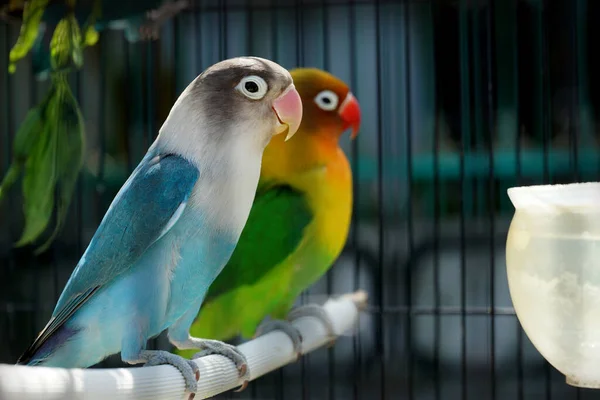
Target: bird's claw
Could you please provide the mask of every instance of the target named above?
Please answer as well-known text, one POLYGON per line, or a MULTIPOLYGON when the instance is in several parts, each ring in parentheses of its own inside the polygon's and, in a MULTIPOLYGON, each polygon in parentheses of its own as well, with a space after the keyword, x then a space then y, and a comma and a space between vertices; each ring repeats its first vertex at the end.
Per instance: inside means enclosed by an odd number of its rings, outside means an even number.
POLYGON ((237 389, 233 391, 238 393, 244 391, 248 386, 249 382, 248 380, 244 380, 243 384, 237 389))
MULTIPOLYGON (((195 375, 196 379, 196 381, 199 381, 200 377, 200 372, 198 371, 200 370, 196 371, 195 375)), ((188 396, 188 400, 190 400, 194 399, 195 395, 195 393, 190 393, 189 398, 188 396)))
POLYGON ((336 338, 336 334, 334 326, 326 311, 320 306, 316 304, 310 304, 298 307, 292 310, 288 315, 287 320, 292 321, 304 317, 314 317, 320 320, 324 325, 326 329, 329 340, 328 341, 328 347, 331 347, 335 342, 336 338))
POLYGON ((238 371, 240 377, 246 377, 240 389, 236 390, 238 392, 244 390, 248 385, 250 378, 250 373, 245 355, 239 351, 236 347, 220 341, 214 340, 201 340, 200 345, 202 349, 201 351, 192 356, 192 360, 214 354, 220 355, 229 358, 235 365, 238 371))
POLYGON ((289 336, 292 341, 295 354, 296 354, 296 361, 298 361, 302 355, 302 342, 303 338, 299 330, 294 326, 290 322, 282 320, 270 320, 264 322, 258 327, 254 336, 255 338, 275 330, 280 330, 289 336))
POLYGON ((142 359, 147 360, 143 367, 147 367, 167 364, 173 366, 179 370, 183 376, 186 388, 192 395, 190 398, 194 397, 197 390, 197 384, 200 377, 199 367, 195 362, 184 358, 166 351, 154 350, 156 351, 144 350, 141 355, 142 359))

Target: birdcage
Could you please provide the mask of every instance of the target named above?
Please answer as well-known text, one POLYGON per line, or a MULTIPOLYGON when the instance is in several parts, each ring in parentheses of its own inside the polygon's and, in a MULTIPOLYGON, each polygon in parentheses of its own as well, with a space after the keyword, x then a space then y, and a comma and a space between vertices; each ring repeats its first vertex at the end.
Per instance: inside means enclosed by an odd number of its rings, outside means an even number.
MULTIPOLYGON (((334 346, 303 356, 301 360, 253 381, 243 393, 224 393, 217 398, 272 399, 584 399, 600 398, 600 393, 572 387, 541 357, 522 330, 514 312, 508 290, 504 256, 507 230, 513 210, 505 191, 511 186, 599 180, 600 156, 597 144, 595 108, 599 105, 593 43, 598 34, 599 3, 585 0, 409 0, 405 1, 317 0, 197 0, 161 26, 159 39, 129 42, 116 20, 101 31, 98 43, 85 49, 83 67, 68 77, 85 120, 86 154, 64 227, 46 251, 36 256, 31 246, 13 247, 23 227, 22 196, 17 184, 0 206, 0 363, 13 363, 46 323, 66 282, 116 194, 156 136, 178 94, 205 68, 223 59, 250 54, 273 60, 289 69, 306 66, 327 70, 348 83, 362 107, 362 124, 357 138, 341 137, 342 146, 352 165, 354 208, 351 230, 343 254, 325 276, 302 295, 299 303, 324 300, 327 296, 362 289, 369 293, 369 303, 352 335, 341 337, 334 346)), ((10 163, 13 137, 28 109, 43 97, 49 82, 38 75, 30 57, 18 63, 15 74, 8 74, 8 55, 19 34, 19 24, 6 17, 0 25, 0 171, 4 175, 10 163)), ((164 335, 151 342, 152 349, 170 347, 164 335)), ((119 358, 112 356, 97 367, 121 366, 119 358)), ((119 4, 103 1, 108 8, 118 16, 119 4)))

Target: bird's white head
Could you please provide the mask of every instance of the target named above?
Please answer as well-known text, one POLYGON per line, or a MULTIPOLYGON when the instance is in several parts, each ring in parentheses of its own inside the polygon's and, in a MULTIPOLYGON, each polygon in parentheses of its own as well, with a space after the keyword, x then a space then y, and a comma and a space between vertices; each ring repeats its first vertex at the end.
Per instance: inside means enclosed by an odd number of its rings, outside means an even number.
POLYGON ((302 103, 289 72, 277 63, 259 57, 239 57, 222 61, 208 68, 192 82, 188 86, 179 97, 162 127, 158 140, 166 148, 184 155, 188 154, 192 159, 206 154, 206 151, 218 152, 220 146, 236 146, 236 142, 243 143, 247 147, 256 147, 261 153, 274 135, 286 132, 286 140, 293 136, 298 129, 302 118, 302 103))

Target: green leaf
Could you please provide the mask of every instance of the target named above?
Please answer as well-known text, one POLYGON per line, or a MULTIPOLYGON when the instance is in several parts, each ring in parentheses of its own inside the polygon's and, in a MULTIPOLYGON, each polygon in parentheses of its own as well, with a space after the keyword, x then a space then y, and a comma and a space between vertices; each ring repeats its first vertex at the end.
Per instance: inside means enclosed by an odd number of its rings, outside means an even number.
POLYGON ((10 167, 5 176, 0 184, 0 202, 4 195, 16 181, 21 173, 22 167, 19 163, 13 163, 10 167))
POLYGON ((57 187, 58 191, 56 225, 51 235, 42 246, 36 250, 36 255, 46 250, 63 227, 71 201, 79 173, 83 164, 84 142, 84 122, 78 105, 66 81, 57 82, 61 96, 58 124, 55 129, 58 131, 57 162, 57 187))
POLYGON ((54 205, 54 191, 57 173, 56 168, 58 133, 52 126, 56 125, 60 104, 60 91, 52 88, 47 106, 43 110, 44 123, 39 140, 37 140, 25 165, 25 175, 23 181, 25 227, 21 237, 15 246, 19 247, 31 243, 43 233, 49 223, 54 205))
POLYGON ((71 52, 73 62, 77 68, 81 68, 83 65, 83 44, 84 42, 81 33, 80 28, 77 21, 73 15, 71 23, 71 45, 72 43, 71 52))
POLYGON ((99 34, 94 25, 89 25, 85 28, 84 33, 84 38, 83 47, 93 46, 94 45, 98 42, 99 38, 99 34))
POLYGON ((96 22, 97 18, 101 15, 101 0, 94 0, 94 4, 92 12, 88 18, 83 28, 83 39, 82 48, 95 45, 99 39, 99 34, 95 27, 96 22))
POLYGON ((31 109, 27 114, 24 120, 21 124, 15 136, 13 144, 13 158, 12 163, 0 186, 0 202, 4 195, 19 177, 24 167, 26 161, 36 141, 39 137, 39 133, 43 130, 43 121, 42 114, 50 96, 46 96, 46 98, 37 106, 31 109))
POLYGON ((50 49, 51 65, 53 70, 63 69, 69 67, 71 60, 79 68, 83 64, 82 43, 82 37, 78 22, 72 13, 59 21, 53 33, 50 45, 50 49))
POLYGON ((20 161, 24 162, 35 144, 35 141, 39 138, 39 134, 42 130, 44 125, 43 114, 51 97, 51 92, 36 106, 29 110, 25 118, 21 124, 15 136, 13 144, 13 158, 20 161))
POLYGON ((26 56, 31 49, 39 33, 39 26, 45 9, 48 2, 48 0, 32 0, 25 3, 23 11, 23 20, 21 26, 20 33, 16 43, 11 50, 9 56, 9 72, 14 73, 16 69, 15 63, 26 56))
POLYGON ((56 136, 51 130, 47 129, 43 133, 43 138, 38 142, 26 164, 25 169, 25 176, 23 180, 25 227, 21 237, 16 244, 17 247, 23 246, 34 241, 40 235, 44 232, 50 220, 54 203, 55 162, 56 150, 55 144, 56 140, 56 136))
POLYGON ((0 186, 0 202, 4 195, 16 181, 20 175, 30 150, 34 143, 37 134, 41 128, 41 123, 39 109, 34 107, 28 114, 25 120, 18 131, 13 144, 13 158, 12 163, 0 186))

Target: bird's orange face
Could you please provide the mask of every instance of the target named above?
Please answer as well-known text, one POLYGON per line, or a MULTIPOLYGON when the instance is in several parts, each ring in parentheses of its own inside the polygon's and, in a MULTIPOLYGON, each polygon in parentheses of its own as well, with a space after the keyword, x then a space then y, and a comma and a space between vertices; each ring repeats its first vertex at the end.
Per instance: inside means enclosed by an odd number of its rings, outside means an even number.
POLYGON ((346 84, 336 77, 324 71, 313 68, 299 68, 290 71, 295 85, 303 102, 303 116, 299 132, 310 132, 314 134, 333 136, 336 140, 347 129, 352 128, 352 138, 356 137, 360 128, 361 116, 360 107, 358 102, 346 84))
POLYGON ((350 179, 346 158, 339 146, 339 139, 346 130, 352 129, 352 138, 356 137, 360 126, 361 118, 359 103, 344 82, 331 74, 322 70, 314 68, 300 68, 289 71, 302 101, 303 115, 298 131, 287 143, 279 135, 274 137, 264 151, 260 178, 266 181, 271 180, 289 180, 296 175, 301 176, 310 170, 326 164, 330 166, 330 172, 335 175, 333 171, 338 171, 341 177, 339 181, 345 181, 350 179))

